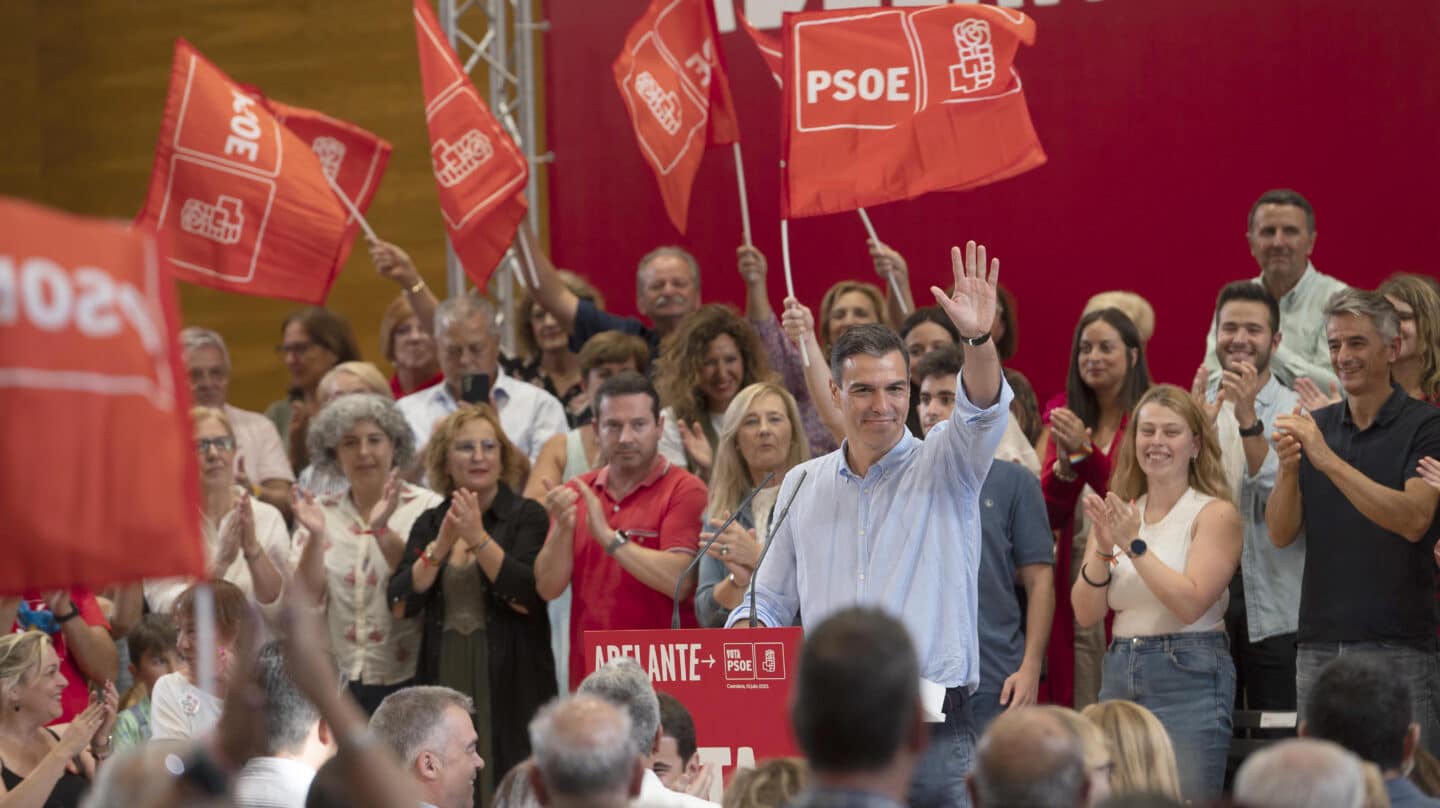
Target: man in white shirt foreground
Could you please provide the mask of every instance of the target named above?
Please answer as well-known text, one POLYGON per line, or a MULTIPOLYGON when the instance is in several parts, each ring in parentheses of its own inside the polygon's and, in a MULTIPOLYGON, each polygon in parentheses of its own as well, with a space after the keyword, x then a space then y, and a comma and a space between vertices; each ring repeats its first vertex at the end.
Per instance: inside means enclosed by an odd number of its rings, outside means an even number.
MULTIPOLYGON (((306 698, 290 677, 280 641, 274 641, 260 648, 255 666, 256 677, 265 694, 265 755, 249 759, 234 783, 235 804, 241 808, 303 808, 310 785, 319 767, 335 754, 336 746, 329 727, 321 720, 318 708, 306 698)), ((337 670, 333 678, 337 692, 341 681, 337 670)))
POLYGON ((437 686, 417 686, 402 689, 386 697, 370 719, 370 728, 380 742, 390 747, 415 783, 425 805, 435 808, 473 808, 475 801, 475 780, 484 763, 477 752, 478 735, 472 721, 473 703, 471 698, 453 689, 437 686))

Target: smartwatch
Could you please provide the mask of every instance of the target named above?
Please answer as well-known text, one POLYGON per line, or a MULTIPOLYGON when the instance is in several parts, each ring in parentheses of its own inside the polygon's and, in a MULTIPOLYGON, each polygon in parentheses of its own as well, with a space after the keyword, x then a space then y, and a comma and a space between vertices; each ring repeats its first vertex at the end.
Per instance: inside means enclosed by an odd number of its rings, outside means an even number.
POLYGON ((1146 542, 1140 538, 1134 538, 1130 544, 1131 558, 1137 558, 1144 555, 1147 551, 1148 547, 1146 542))
POLYGON ((1264 434, 1264 422, 1258 418, 1251 426, 1238 429, 1239 435, 1244 438, 1260 436, 1264 434))
POLYGON ((606 554, 613 556, 618 550, 622 546, 627 543, 629 539, 627 531, 621 529, 615 531, 615 537, 613 541, 605 547, 606 554))

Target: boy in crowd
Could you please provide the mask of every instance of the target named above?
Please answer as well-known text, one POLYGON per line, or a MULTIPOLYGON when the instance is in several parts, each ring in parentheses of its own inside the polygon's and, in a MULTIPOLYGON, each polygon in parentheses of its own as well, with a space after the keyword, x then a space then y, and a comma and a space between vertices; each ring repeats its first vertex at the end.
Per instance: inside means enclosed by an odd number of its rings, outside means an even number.
POLYGON ((153 613, 144 616, 127 635, 127 642, 131 657, 129 671, 135 683, 132 693, 140 693, 142 698, 118 716, 113 732, 114 742, 119 749, 138 745, 150 740, 151 693, 157 679, 176 670, 177 642, 176 626, 168 615, 153 613))

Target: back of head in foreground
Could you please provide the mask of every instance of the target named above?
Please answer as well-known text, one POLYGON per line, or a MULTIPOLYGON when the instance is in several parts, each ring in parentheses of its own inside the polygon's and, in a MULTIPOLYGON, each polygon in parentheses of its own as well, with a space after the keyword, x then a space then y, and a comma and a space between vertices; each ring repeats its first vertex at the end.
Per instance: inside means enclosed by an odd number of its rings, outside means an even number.
POLYGON ((1412 758, 1419 739, 1419 726, 1413 722, 1413 699, 1409 682, 1376 657, 1359 653, 1340 655, 1322 669, 1311 690, 1301 731, 1305 736, 1334 742, 1388 773, 1399 773, 1412 758))
POLYGON ((1238 805, 1260 808, 1303 808, 1307 806, 1327 806, 1331 808, 1360 808, 1366 803, 1365 777, 1360 758, 1334 743, 1310 738, 1296 738, 1278 742, 1251 755, 1240 767, 1234 780, 1234 800, 1238 805))
POLYGON ((882 775, 896 767, 913 766, 929 737, 920 721, 918 660, 907 631, 898 621, 877 609, 849 608, 833 614, 806 636, 792 697, 791 718, 796 738, 820 784, 850 775, 882 775))
POLYGON ((1031 808, 1072 808, 1087 804, 1088 782, 1080 740, 1063 721, 1048 711, 1024 708, 1003 713, 990 725, 977 746, 976 763, 967 784, 975 806, 1027 806, 1031 808))
POLYGON ((1115 765, 1111 779, 1112 792, 1117 795, 1134 794, 1160 794, 1176 800, 1181 799, 1177 760, 1168 733, 1155 715, 1143 706, 1127 700, 1108 700, 1086 706, 1080 713, 1099 727, 1109 742, 1115 765))
POLYGON ((627 713, 630 720, 631 751, 644 759, 647 765, 658 741, 660 726, 660 712, 659 703, 649 676, 635 659, 628 657, 618 657, 603 665, 584 679, 577 690, 577 694, 591 695, 609 702, 627 713))
POLYGON ((533 751, 528 781, 540 805, 553 808, 618 808, 639 794, 644 775, 644 758, 633 749, 631 718, 623 708, 599 696, 580 694, 573 697, 558 699, 543 707, 530 724, 529 730, 533 751))

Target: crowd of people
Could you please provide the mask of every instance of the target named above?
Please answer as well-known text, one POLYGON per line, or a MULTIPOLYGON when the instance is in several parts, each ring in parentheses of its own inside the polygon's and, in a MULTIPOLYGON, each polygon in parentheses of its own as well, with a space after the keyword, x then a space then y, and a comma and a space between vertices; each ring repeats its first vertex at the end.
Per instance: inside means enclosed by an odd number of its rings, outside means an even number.
POLYGON ((554 267, 523 227, 536 272, 518 307, 519 354, 504 355, 497 307, 475 293, 438 302, 399 246, 371 243, 374 266, 400 289, 378 329, 390 376, 364 359, 350 324, 325 308, 302 309, 282 322, 277 352, 289 374, 288 390, 260 415, 232 405, 230 356, 219 333, 195 325, 180 340, 191 384, 207 577, 0 599, 0 738, 0 807, 127 804, 163 768, 193 796, 252 805, 700 805, 720 774, 698 763, 694 721, 632 661, 588 671, 581 641, 586 631, 669 628, 677 599, 683 627, 802 626, 807 638, 791 718, 805 760, 775 760, 727 777, 725 805, 1094 805, 1123 798, 1264 805, 1430 805, 1440 734, 1437 505, 1440 500, 1440 286, 1425 276, 1398 274, 1368 292, 1314 268, 1315 212, 1298 192, 1275 189, 1251 206, 1247 236, 1260 274, 1219 288, 1201 363, 1188 389, 1152 380, 1146 356, 1155 311, 1132 290, 1097 293, 1075 327, 1064 391, 1042 405, 1027 378, 1003 364, 1020 348, 1018 303, 999 283, 999 261, 973 242, 951 251, 953 282, 917 309, 906 260, 886 244, 870 243, 877 282, 841 280, 812 309, 792 296, 771 308, 765 256, 749 245, 736 250, 746 307, 702 302, 700 265, 680 247, 653 249, 637 266, 635 319, 612 314, 585 278, 554 267), (1234 710, 1296 713, 1299 738, 1275 742, 1234 768, 1234 710))

